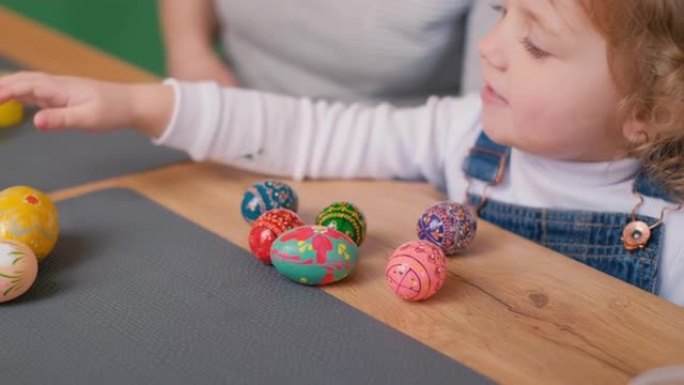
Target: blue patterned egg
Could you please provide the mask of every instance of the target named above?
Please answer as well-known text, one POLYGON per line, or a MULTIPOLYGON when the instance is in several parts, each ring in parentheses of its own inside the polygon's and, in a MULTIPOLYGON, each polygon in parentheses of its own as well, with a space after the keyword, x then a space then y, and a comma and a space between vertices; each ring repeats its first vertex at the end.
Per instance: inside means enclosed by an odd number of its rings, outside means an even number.
POLYGON ((428 208, 420 217, 417 224, 417 234, 419 239, 431 242, 441 248, 445 255, 452 255, 462 251, 470 244, 476 235, 477 225, 476 218, 468 207, 456 202, 447 201, 438 203, 428 208))
POLYGON ((358 247, 348 236, 337 230, 329 227, 308 225, 296 228, 284 233, 277 238, 271 249, 271 262, 278 272, 298 283, 309 285, 322 285, 339 281, 352 273, 358 260, 358 247))
POLYGON ((241 213, 245 220, 250 224, 256 220, 260 215, 270 210, 278 208, 282 208, 297 212, 298 208, 298 198, 296 192, 288 185, 282 182, 273 180, 265 180, 256 183, 247 189, 244 194, 241 206, 241 213))

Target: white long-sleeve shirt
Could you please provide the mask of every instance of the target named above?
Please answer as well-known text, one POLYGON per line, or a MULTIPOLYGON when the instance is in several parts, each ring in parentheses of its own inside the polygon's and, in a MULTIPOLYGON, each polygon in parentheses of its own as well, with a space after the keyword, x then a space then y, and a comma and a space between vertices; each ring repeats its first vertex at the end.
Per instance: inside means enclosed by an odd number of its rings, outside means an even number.
MULTIPOLYGON (((212 83, 178 83, 172 80, 167 83, 175 89, 176 99, 174 113, 168 127, 156 143, 187 151, 196 160, 210 160, 250 170, 296 178, 355 178, 362 177, 381 178, 424 179, 446 193, 451 200, 462 201, 469 183, 460 168, 481 130, 481 100, 475 95, 458 98, 432 98, 419 108, 395 108, 388 105, 373 107, 356 104, 333 104, 246 90, 222 88, 212 83)), ((572 162, 547 159, 512 149, 508 174, 502 184, 489 190, 490 199, 529 207, 630 213, 638 202, 631 189, 640 164, 634 158, 611 162, 572 162)), ((680 210, 666 213, 664 225, 664 241, 659 262, 659 295, 684 307, 684 237, 676 236, 684 227, 684 214, 680 210)), ((656 198, 646 197, 639 214, 658 218, 663 207, 672 204, 656 198)), ((470 192, 481 192, 485 185, 474 179, 470 192)))

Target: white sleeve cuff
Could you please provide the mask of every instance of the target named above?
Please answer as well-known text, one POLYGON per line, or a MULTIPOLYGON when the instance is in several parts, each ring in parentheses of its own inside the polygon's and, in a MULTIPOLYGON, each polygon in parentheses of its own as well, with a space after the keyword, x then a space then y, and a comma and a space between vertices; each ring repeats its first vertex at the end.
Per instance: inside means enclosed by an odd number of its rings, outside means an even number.
POLYGON ((220 87, 214 83, 180 83, 174 79, 167 79, 162 83, 174 89, 174 106, 172 116, 167 126, 160 137, 151 141, 156 145, 162 145, 185 151, 195 160, 205 160, 213 141, 215 129, 221 118, 220 110, 221 100, 220 87))
POLYGON ((163 84, 172 88, 174 95, 174 102, 171 119, 169 121, 162 134, 157 138, 152 138, 152 143, 156 145, 164 145, 168 140, 171 135, 172 129, 174 127, 177 125, 176 123, 178 119, 180 100, 181 96, 179 84, 175 79, 168 78, 163 81, 163 84))

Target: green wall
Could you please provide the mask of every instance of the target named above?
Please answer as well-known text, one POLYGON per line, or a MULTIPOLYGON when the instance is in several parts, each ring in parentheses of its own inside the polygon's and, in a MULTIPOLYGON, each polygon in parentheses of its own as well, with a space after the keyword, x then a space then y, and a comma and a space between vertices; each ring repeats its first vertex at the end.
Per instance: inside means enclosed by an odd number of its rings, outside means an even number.
POLYGON ((158 21, 156 0, 0 0, 0 4, 23 15, 96 47, 156 74, 164 75, 164 61, 158 21))

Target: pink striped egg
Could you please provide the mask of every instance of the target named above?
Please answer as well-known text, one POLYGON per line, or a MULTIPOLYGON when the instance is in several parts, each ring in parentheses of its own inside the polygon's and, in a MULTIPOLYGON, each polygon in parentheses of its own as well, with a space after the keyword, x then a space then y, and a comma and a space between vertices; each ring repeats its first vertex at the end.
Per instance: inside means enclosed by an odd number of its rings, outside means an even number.
POLYGON ((406 300, 417 301, 427 299, 436 293, 443 286, 447 273, 447 265, 446 258, 442 249, 430 242, 421 240, 408 242, 398 247, 390 257, 386 266, 386 279, 391 289, 398 295, 406 300))

